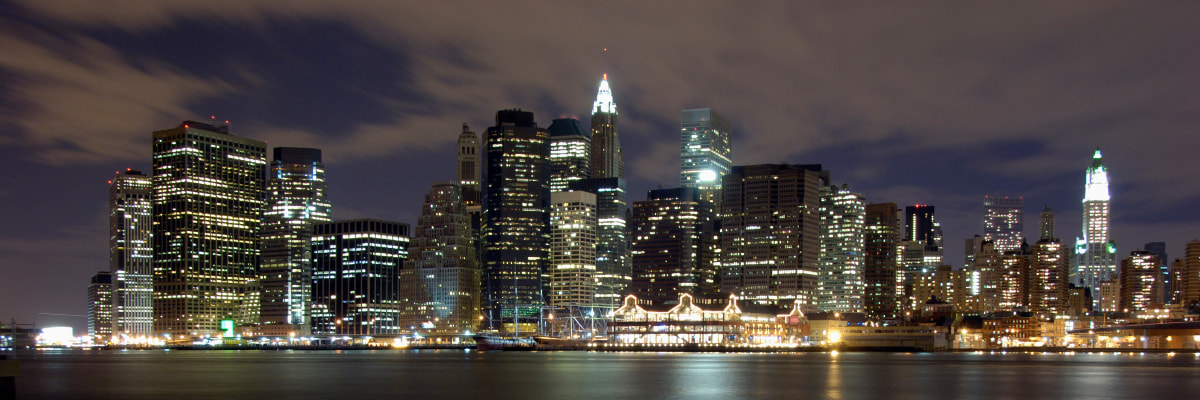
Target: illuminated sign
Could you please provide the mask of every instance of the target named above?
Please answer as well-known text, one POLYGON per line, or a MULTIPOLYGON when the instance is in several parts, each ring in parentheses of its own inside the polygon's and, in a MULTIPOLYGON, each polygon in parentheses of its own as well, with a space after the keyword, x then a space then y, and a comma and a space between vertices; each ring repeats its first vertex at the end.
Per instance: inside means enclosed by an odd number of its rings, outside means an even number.
POLYGON ((234 321, 229 319, 225 319, 220 321, 220 328, 222 332, 222 337, 229 338, 235 337, 235 325, 234 321))

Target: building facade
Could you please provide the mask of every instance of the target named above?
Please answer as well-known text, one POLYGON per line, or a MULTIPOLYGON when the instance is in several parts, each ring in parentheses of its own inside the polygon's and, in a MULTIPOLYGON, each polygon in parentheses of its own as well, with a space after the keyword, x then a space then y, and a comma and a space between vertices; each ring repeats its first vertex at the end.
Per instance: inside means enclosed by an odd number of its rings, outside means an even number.
POLYGON ((864 312, 870 317, 880 319, 891 319, 897 317, 897 291, 898 247, 901 236, 901 222, 898 207, 893 203, 867 204, 865 211, 864 232, 864 312))
POLYGON ((267 183, 266 208, 263 218, 261 243, 262 249, 259 279, 262 290, 260 332, 271 335, 309 334, 311 325, 309 318, 312 299, 312 263, 311 244, 313 224, 331 221, 332 208, 328 199, 324 168, 320 149, 278 147, 274 150, 267 183))
POLYGON ((1023 198, 1019 197, 997 196, 985 196, 984 205, 984 240, 993 242, 997 251, 1001 253, 1014 250, 1019 250, 1023 240, 1023 198))
POLYGON ((591 111, 591 143, 590 178, 624 178, 624 162, 618 132, 618 115, 614 97, 607 81, 607 74, 604 74, 598 90, 598 94, 591 111))
POLYGON ((1116 247, 1111 235, 1110 220, 1110 195, 1108 187, 1107 171, 1102 161, 1102 156, 1098 148, 1093 154, 1092 163, 1085 171, 1085 191, 1083 201, 1083 223, 1082 236, 1076 239, 1075 253, 1076 259, 1072 281, 1080 286, 1094 288, 1099 287, 1100 282, 1107 281, 1110 276, 1117 272, 1116 247))
POLYGON ((227 127, 185 120, 176 128, 153 132, 153 223, 155 332, 177 336, 201 336, 220 332, 220 320, 230 319, 239 325, 256 324, 259 320, 258 270, 260 259, 259 238, 264 207, 265 142, 232 136, 227 127))
POLYGON ((865 207, 866 201, 862 194, 851 192, 848 186, 822 186, 820 194, 820 249, 818 291, 818 310, 848 313, 864 313, 865 280, 864 233, 866 212, 865 207))
POLYGON ((152 221, 153 217, 151 179, 139 171, 129 170, 117 175, 109 183, 109 195, 110 271, 113 275, 112 333, 116 336, 122 335, 128 339, 144 338, 153 335, 154 310, 153 305, 154 275, 152 235, 153 229, 152 221))
POLYGON ((699 198, 699 190, 692 188, 655 189, 648 192, 646 201, 634 202, 631 231, 632 293, 640 299, 658 303, 678 299, 681 294, 686 293, 701 297, 712 297, 718 294, 716 262, 717 235, 714 212, 712 204, 699 198))
POLYGON ((731 150, 732 127, 722 116, 708 108, 696 108, 681 111, 681 186, 699 189, 702 200, 712 203, 719 209, 722 198, 720 193, 724 177, 732 170, 731 150))
POLYGON ((312 296, 312 333, 318 335, 396 335, 416 330, 410 326, 400 326, 400 296, 399 292, 400 272, 408 255, 409 225, 401 223, 368 219, 315 223, 312 244, 313 263, 312 296))
POLYGON ((433 184, 424 201, 421 214, 409 248, 410 254, 400 275, 401 306, 401 327, 421 327, 420 333, 424 335, 459 335, 477 329, 481 312, 481 273, 471 227, 471 218, 464 203, 461 186, 453 182, 439 182, 433 184))
POLYGON ((571 191, 567 192, 552 192, 551 197, 551 212, 549 302, 551 306, 560 308, 573 307, 591 310, 596 302, 596 290, 599 285, 597 270, 597 197, 594 193, 583 191, 571 191))
POLYGON ((554 119, 548 129, 550 136, 550 186, 552 192, 567 191, 570 183, 579 180, 590 178, 591 144, 591 138, 590 133, 584 130, 577 119, 573 118, 554 119))
POLYGON ((1118 310, 1128 313, 1134 313, 1143 312, 1162 305, 1155 299, 1159 297, 1157 291, 1157 282, 1160 278, 1159 267, 1160 262, 1156 254, 1142 250, 1137 250, 1130 253, 1130 257, 1121 261, 1119 299, 1118 310))
POLYGON ((114 315, 113 308, 114 302, 112 298, 114 291, 113 273, 106 271, 101 271, 93 275, 87 293, 88 306, 87 311, 88 335, 92 336, 95 343, 104 343, 115 339, 113 335, 114 324, 113 319, 114 315))
POLYGON ((596 291, 595 307, 611 310, 618 306, 622 295, 627 293, 632 280, 632 267, 630 255, 627 225, 630 217, 626 191, 626 181, 622 178, 610 177, 606 178, 593 178, 572 182, 569 186, 569 190, 590 192, 596 194, 598 225, 598 232, 596 253, 597 277, 599 282, 596 291))
POLYGON ((464 123, 458 139, 456 170, 457 181, 461 189, 463 200, 467 206, 478 205, 480 201, 480 156, 478 152, 478 139, 476 133, 471 130, 468 124, 464 123))

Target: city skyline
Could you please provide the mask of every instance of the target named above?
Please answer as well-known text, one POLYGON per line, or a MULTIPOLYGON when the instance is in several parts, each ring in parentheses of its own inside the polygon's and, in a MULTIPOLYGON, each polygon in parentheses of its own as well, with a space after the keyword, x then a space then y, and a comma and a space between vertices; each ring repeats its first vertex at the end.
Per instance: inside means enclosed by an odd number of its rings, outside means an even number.
POLYGON ((3 112, 0 153, 9 172, 0 199, 9 230, 0 239, 4 255, 0 317, 82 326, 82 319, 51 314, 83 314, 83 282, 107 266, 107 216, 104 182, 125 167, 149 171, 150 133, 184 120, 208 117, 231 121, 231 134, 278 146, 322 148, 325 153, 331 196, 341 218, 376 218, 415 224, 424 192, 433 181, 453 179, 455 137, 462 122, 485 128, 496 109, 520 107, 538 114, 542 128, 559 115, 585 118, 600 75, 607 72, 620 109, 629 203, 645 200, 646 190, 677 183, 679 111, 699 106, 719 110, 733 125, 733 166, 766 163, 821 164, 833 173, 835 184, 849 183, 870 202, 936 205, 948 245, 945 259, 958 267, 960 240, 982 233, 979 199, 990 193, 1013 193, 1026 198, 1026 239, 1037 241, 1030 217, 1046 203, 1056 211, 1058 233, 1066 241, 1080 227, 1081 174, 1094 147, 1103 149, 1112 184, 1112 230, 1121 258, 1147 241, 1165 241, 1173 258, 1200 232, 1200 218, 1190 207, 1200 195, 1196 162, 1181 152, 1196 145, 1194 111, 1195 65, 1177 50, 1197 31, 1182 22, 1192 11, 1162 6, 1151 9, 1126 5, 1057 4, 1047 9, 940 7, 928 17, 888 10, 861 12, 836 8, 659 10, 652 6, 603 10, 601 21, 627 15, 628 32, 590 36, 604 23, 584 22, 578 35, 550 39, 542 29, 517 29, 490 43, 484 33, 499 31, 481 15, 551 12, 547 5, 459 13, 426 10, 435 24, 488 22, 461 34, 420 24, 402 27, 379 23, 409 10, 385 8, 376 14, 312 5, 285 11, 258 4, 218 10, 170 2, 134 9, 91 9, 77 15, 68 2, 42 4, 15 2, 0 7, 6 23, 0 37, 9 53, 0 57, 0 69, 22 78, 2 86, 0 104, 20 113, 3 112), (677 12, 695 13, 693 20, 723 21, 730 11, 764 23, 730 45, 694 29, 664 36, 662 45, 642 44, 638 32, 673 32, 677 12), (941 30, 912 32, 912 38, 871 39, 869 35, 898 24, 919 26, 927 17, 941 30), (875 50, 924 41, 911 54, 875 50), (533 68, 520 58, 545 59, 552 53, 560 60, 533 68), (285 68, 271 58, 312 62, 304 68, 285 68), (346 46, 307 46, 313 36, 346 46), (852 23, 845 29, 819 24, 821 18, 852 23), (519 40, 533 43, 527 50, 505 45, 519 40), (695 47, 698 38, 710 41, 712 49, 695 47), (980 47, 1013 59, 978 53, 980 47))

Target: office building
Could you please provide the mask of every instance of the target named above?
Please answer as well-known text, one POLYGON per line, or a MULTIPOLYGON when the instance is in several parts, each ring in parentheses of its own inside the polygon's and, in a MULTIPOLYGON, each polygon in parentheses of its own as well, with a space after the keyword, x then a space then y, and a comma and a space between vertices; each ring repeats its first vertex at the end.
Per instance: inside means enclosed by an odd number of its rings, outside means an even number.
POLYGON ((599 282, 596 291, 596 300, 594 304, 598 309, 611 310, 619 306, 622 295, 627 293, 632 280, 632 270, 627 233, 627 222, 630 217, 626 191, 625 180, 621 178, 611 177, 607 178, 593 178, 572 182, 568 190, 589 192, 596 194, 598 223, 597 252, 597 278, 599 282))
POLYGON ((680 295, 686 293, 703 298, 712 298, 718 295, 716 261, 717 232, 713 204, 700 199, 698 190, 693 188, 654 189, 648 192, 646 201, 634 202, 631 232, 632 292, 637 298, 656 303, 662 303, 678 299, 680 295))
POLYGON ((919 204, 905 207, 905 216, 906 224, 904 238, 905 241, 918 241, 927 244, 940 246, 941 238, 940 227, 937 226, 935 220, 935 206, 931 205, 919 204))
POLYGON ((824 186, 820 188, 820 249, 818 291, 818 310, 848 313, 862 313, 864 309, 865 283, 864 272, 864 254, 865 198, 862 194, 851 192, 847 184, 842 186, 824 186))
POLYGON ((1165 242, 1149 242, 1144 245, 1143 249, 1156 255, 1160 263, 1159 270, 1160 271, 1159 278, 1156 282, 1157 286, 1156 291, 1159 297, 1154 300, 1162 304, 1171 304, 1171 294, 1173 293, 1171 272, 1165 242))
POLYGON ((788 307, 798 300, 804 312, 816 312, 820 243, 819 187, 828 184, 829 174, 817 165, 764 164, 734 167, 724 180, 720 222, 720 236, 721 292, 737 295, 743 301, 788 307))
POLYGON ((624 162, 618 132, 618 114, 614 98, 607 79, 607 74, 604 74, 591 113, 591 141, 590 178, 624 178, 624 162))
POLYGON ((87 316, 88 330, 88 335, 92 336, 94 343, 105 343, 113 340, 113 330, 114 324, 112 320, 114 315, 113 310, 113 273, 106 271, 101 271, 93 275, 87 292, 88 308, 87 316))
POLYGON ((311 324, 309 320, 311 302, 312 272, 311 240, 314 223, 330 222, 332 209, 328 199, 324 168, 320 149, 278 147, 273 150, 273 157, 268 174, 266 197, 266 208, 263 218, 261 247, 262 251, 259 278, 261 289, 261 333, 269 335, 309 335, 311 324))
POLYGON ((1054 212, 1046 205, 1043 210, 1039 215, 1039 234, 1038 241, 1043 240, 1056 238, 1054 226, 1055 221, 1054 212))
POLYGON ((1028 309, 1032 312, 1050 315, 1067 315, 1069 303, 1069 295, 1070 247, 1063 244, 1059 239, 1051 237, 1040 240, 1031 247, 1029 298, 1028 309))
POLYGON ((1175 261, 1172 266, 1172 304, 1182 305, 1186 307, 1195 307, 1200 306, 1200 240, 1192 240, 1185 245, 1185 256, 1175 261))
POLYGON ((232 136, 227 127, 185 120, 176 128, 153 132, 153 223, 155 332, 174 336, 207 336, 221 331, 220 320, 232 320, 239 326, 259 323, 258 269, 260 260, 259 238, 264 205, 265 142, 232 136))
POLYGON ((1119 310, 1128 313, 1136 313, 1146 311, 1162 305, 1154 299, 1159 297, 1156 292, 1157 286, 1156 282, 1160 277, 1159 261, 1156 254, 1142 250, 1137 250, 1130 253, 1130 257, 1122 260, 1120 272, 1119 310))
POLYGON ((1023 238, 1023 198, 1019 197, 997 196, 985 196, 984 205, 984 241, 992 241, 997 251, 1001 253, 1020 249, 1023 238))
POLYGON ((870 317, 880 319, 891 319, 897 317, 897 290, 898 248, 901 236, 901 222, 898 207, 893 203, 877 203, 867 205, 865 210, 866 214, 864 224, 864 311, 870 317))
POLYGON ((485 314, 491 326, 500 330, 500 324, 515 321, 522 324, 536 324, 545 301, 543 294, 543 275, 547 270, 549 237, 549 132, 536 126, 533 113, 517 110, 503 110, 496 113, 495 126, 488 128, 485 146, 484 203, 484 272, 485 314))
POLYGON ((1117 271, 1116 260, 1116 247, 1110 231, 1110 197, 1106 167, 1103 165, 1101 152, 1097 149, 1094 153, 1091 164, 1085 171, 1085 191, 1083 201, 1083 228, 1082 237, 1077 238, 1075 247, 1076 259, 1072 281, 1081 286, 1095 288, 1117 271))
POLYGON ((579 180, 590 178, 591 140, 590 132, 584 131, 577 119, 573 118, 554 119, 548 129, 550 136, 550 186, 552 192, 567 191, 570 183, 579 180))
POLYGON ((596 203, 597 199, 596 194, 584 191, 572 191, 568 192, 552 192, 551 197, 550 271, 549 304, 558 308, 575 307, 591 311, 596 299, 595 294, 599 281, 597 275, 597 236, 598 227, 596 203))
POLYGON ((109 181, 109 266, 113 276, 112 317, 114 340, 145 338, 153 335, 154 310, 152 301, 154 285, 152 231, 152 200, 151 179, 139 171, 127 170, 109 181))
POLYGON ((732 126, 720 115, 708 108, 696 108, 681 111, 681 187, 697 188, 700 192, 701 199, 712 203, 720 210, 722 197, 720 193, 724 178, 730 171, 732 166, 731 151, 732 126))
POLYGON ((466 206, 480 205, 480 161, 478 151, 478 139, 476 134, 470 130, 468 124, 464 123, 458 139, 456 170, 457 181, 460 186, 463 199, 466 206))
POLYGON ((481 295, 479 262, 471 228, 471 220, 464 204, 461 186, 455 182, 439 182, 433 184, 425 199, 409 249, 410 254, 400 273, 401 311, 401 327, 419 327, 420 335, 461 335, 475 330, 479 324, 481 295))
POLYGON ((316 335, 394 335, 416 331, 414 326, 400 326, 400 313, 399 274, 408 255, 409 239, 409 225, 401 223, 369 219, 314 223, 312 241, 313 269, 312 290, 312 333, 316 335))

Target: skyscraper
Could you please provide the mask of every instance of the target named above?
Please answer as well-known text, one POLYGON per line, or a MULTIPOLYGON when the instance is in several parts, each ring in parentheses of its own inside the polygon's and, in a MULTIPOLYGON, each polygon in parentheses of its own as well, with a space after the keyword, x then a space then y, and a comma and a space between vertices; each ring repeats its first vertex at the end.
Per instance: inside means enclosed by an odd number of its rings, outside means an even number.
POLYGON ((1102 162, 1102 153, 1098 149, 1094 152, 1091 165, 1085 171, 1085 192, 1083 200, 1083 222, 1082 237, 1076 239, 1076 261, 1072 281, 1084 287, 1097 288, 1100 282, 1109 280, 1110 276, 1117 272, 1116 261, 1116 247, 1110 232, 1110 199, 1107 172, 1102 162))
POLYGON ((327 198, 327 188, 320 149, 277 147, 274 151, 267 184, 266 201, 262 230, 262 251, 259 278, 262 290, 260 332, 271 335, 310 334, 310 318, 312 269, 311 238, 314 223, 331 221, 331 205, 327 198))
POLYGON ((599 282, 596 275, 597 219, 596 202, 598 197, 593 193, 582 191, 552 192, 551 197, 550 274, 549 304, 555 307, 577 307, 591 309, 596 300, 595 293, 599 282))
POLYGON ((1121 283, 1119 293, 1120 298, 1118 307, 1121 311, 1131 313, 1150 310, 1153 305, 1158 304, 1156 290, 1157 286, 1156 281, 1160 279, 1159 260, 1154 253, 1141 250, 1130 252, 1130 257, 1122 260, 1120 275, 1121 283))
POLYGON ((715 259, 717 242, 714 210, 712 204, 699 198, 699 192, 695 188, 654 189, 648 192, 646 201, 634 202, 631 232, 631 256, 633 272, 632 293, 640 299, 660 303, 678 299, 681 293, 689 293, 697 297, 715 297, 718 293, 715 259))
POLYGON ((550 136, 550 186, 552 192, 566 191, 571 182, 590 178, 591 138, 590 134, 581 128, 578 120, 574 118, 554 119, 548 129, 550 136))
POLYGON ((112 320, 114 315, 112 308, 114 303, 112 297, 114 292, 113 283, 113 273, 106 271, 98 271, 91 279, 87 294, 88 306, 87 318, 88 328, 88 335, 92 336, 95 343, 104 343, 113 340, 113 330, 114 324, 112 320))
POLYGON ((901 236, 901 222, 897 205, 893 203, 867 204, 864 225, 864 310, 871 318, 888 319, 897 317, 897 278, 898 256, 897 252, 901 236))
POLYGON ((1159 297, 1154 301, 1164 304, 1171 304, 1172 282, 1165 242, 1148 242, 1143 246, 1144 250, 1152 253, 1156 255, 1160 263, 1159 267, 1160 273, 1157 282, 1158 287, 1156 291, 1159 297))
POLYGON ((479 324, 480 308, 480 270, 471 227, 471 220, 464 204, 460 184, 452 182, 439 182, 433 184, 425 199, 410 246, 410 254, 401 273, 401 327, 422 326, 422 335, 459 335, 474 329, 479 324))
POLYGON ((1172 266, 1173 290, 1172 303, 1182 305, 1186 307, 1195 307, 1200 306, 1200 240, 1192 240, 1185 245, 1185 256, 1175 261, 1172 266))
POLYGON ((984 240, 993 242, 998 253, 1020 249, 1023 239, 1023 198, 1019 197, 997 196, 985 196, 984 205, 984 240))
POLYGON ((734 167, 724 180, 720 230, 721 291, 738 295, 743 301, 787 307, 798 300, 806 312, 816 311, 820 244, 819 188, 828 183, 829 175, 816 165, 764 164, 734 167))
POLYGON ((904 237, 904 241, 919 241, 926 244, 934 244, 940 247, 940 232, 935 231, 935 206, 920 204, 905 207, 906 221, 906 225, 904 237))
POLYGON ((591 143, 590 178, 625 178, 622 152, 618 134, 618 116, 615 101, 607 79, 607 74, 604 75, 600 84, 597 96, 592 108, 591 127, 591 143))
POLYGON ((596 194, 597 212, 599 223, 596 253, 597 277, 599 281, 596 291, 595 307, 602 309, 615 309, 619 304, 622 295, 626 293, 632 279, 632 271, 627 233, 627 222, 629 218, 629 210, 627 202, 625 180, 621 178, 610 177, 608 178, 593 178, 575 181, 570 184, 569 189, 575 191, 584 191, 596 194))
POLYGON ((841 187, 833 186, 823 186, 820 190, 820 256, 818 288, 818 310, 854 313, 860 313, 864 311, 865 282, 864 277, 864 246, 865 196, 852 192, 846 184, 841 187))
POLYGON ((229 319, 240 325, 259 323, 259 308, 257 286, 260 251, 259 237, 264 205, 265 143, 231 135, 227 127, 185 120, 176 128, 153 132, 153 223, 155 332, 173 335, 206 335, 220 331, 220 320, 229 319))
POLYGON ((1055 221, 1054 212, 1046 205, 1039 216, 1039 241, 1049 239, 1057 238, 1054 227, 1055 221))
POLYGON ((497 111, 495 126, 489 128, 486 140, 486 164, 484 203, 484 230, 485 256, 484 281, 486 297, 485 311, 493 326, 514 320, 514 312, 519 312, 524 323, 535 323, 541 308, 544 304, 542 275, 547 271, 550 197, 549 182, 549 132, 536 126, 533 113, 516 110, 497 111))
POLYGON ((154 310, 152 300, 154 286, 152 232, 151 178, 138 171, 128 170, 110 180, 109 193, 110 271, 113 275, 112 318, 114 336, 123 335, 130 339, 152 336, 153 330, 154 310))
POLYGON ((1041 239, 1031 247, 1029 298, 1028 311, 1057 315, 1066 315, 1068 306, 1070 258, 1069 247, 1065 245, 1057 238, 1052 237, 1041 239))
POLYGON ((480 201, 480 180, 479 154, 477 153, 478 141, 476 134, 470 130, 468 124, 464 123, 458 141, 456 170, 457 180, 461 188, 463 200, 467 206, 478 205, 480 201))
POLYGON ((722 183, 724 177, 731 171, 731 141, 732 129, 730 124, 720 115, 708 108, 684 109, 681 114, 681 186, 700 189, 701 199, 713 203, 715 207, 720 208, 722 183))
POLYGON ((409 225, 401 223, 369 219, 314 223, 312 241, 313 266, 312 295, 312 333, 320 335, 394 335, 409 331, 415 327, 399 326, 400 316, 399 272, 408 256, 409 225))

